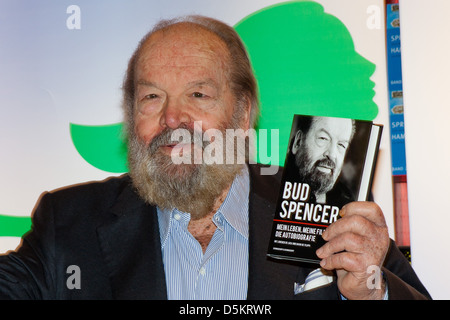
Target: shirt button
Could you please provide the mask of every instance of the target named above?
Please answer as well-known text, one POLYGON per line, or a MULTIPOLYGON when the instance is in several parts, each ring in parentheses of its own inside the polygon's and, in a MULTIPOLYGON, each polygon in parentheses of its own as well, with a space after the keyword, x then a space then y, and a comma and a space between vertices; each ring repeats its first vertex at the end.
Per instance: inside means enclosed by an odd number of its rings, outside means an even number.
POLYGON ((203 266, 202 269, 201 267, 199 271, 200 275, 204 276, 206 274, 206 270, 203 266))
POLYGON ((174 215, 174 219, 176 220, 180 220, 181 216, 181 215, 177 213, 174 215))

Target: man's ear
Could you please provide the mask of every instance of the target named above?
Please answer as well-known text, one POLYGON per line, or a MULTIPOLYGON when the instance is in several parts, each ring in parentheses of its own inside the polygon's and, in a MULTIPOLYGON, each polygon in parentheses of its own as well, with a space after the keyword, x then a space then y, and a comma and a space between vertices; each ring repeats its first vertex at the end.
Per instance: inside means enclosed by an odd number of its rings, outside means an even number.
POLYGON ((294 138, 294 140, 291 151, 294 154, 296 154, 299 149, 300 149, 301 145, 303 132, 300 130, 298 130, 295 135, 294 138))
POLYGON ((246 97, 245 96, 242 102, 243 104, 243 108, 245 111, 243 115, 242 124, 244 130, 246 130, 250 129, 251 125, 251 116, 252 106, 250 98, 246 97))

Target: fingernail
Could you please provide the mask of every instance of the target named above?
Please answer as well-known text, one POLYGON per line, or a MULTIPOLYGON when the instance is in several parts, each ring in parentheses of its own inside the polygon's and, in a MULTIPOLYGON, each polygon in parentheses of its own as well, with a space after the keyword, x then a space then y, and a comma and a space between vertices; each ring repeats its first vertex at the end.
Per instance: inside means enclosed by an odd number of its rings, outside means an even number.
POLYGON ((339 212, 339 214, 342 218, 345 214, 345 210, 347 205, 344 205, 339 212))
POLYGON ((317 249, 316 254, 316 255, 320 257, 321 253, 322 255, 323 250, 324 249, 321 248, 317 249))
POLYGON ((326 263, 326 259, 322 259, 320 262, 320 266, 323 267, 325 267, 326 263))

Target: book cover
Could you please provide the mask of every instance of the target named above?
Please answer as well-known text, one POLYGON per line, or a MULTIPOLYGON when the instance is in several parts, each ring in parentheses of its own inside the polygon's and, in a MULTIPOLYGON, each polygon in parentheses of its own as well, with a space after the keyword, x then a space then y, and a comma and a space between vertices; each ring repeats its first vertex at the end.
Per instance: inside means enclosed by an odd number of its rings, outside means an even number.
POLYGON ((293 121, 277 206, 274 218, 268 252, 268 256, 275 259, 296 261, 312 264, 319 264, 320 260, 315 254, 316 250, 325 243, 321 236, 323 231, 332 223, 339 219, 339 210, 346 204, 353 201, 368 201, 383 126, 368 121, 333 117, 295 115, 293 121))

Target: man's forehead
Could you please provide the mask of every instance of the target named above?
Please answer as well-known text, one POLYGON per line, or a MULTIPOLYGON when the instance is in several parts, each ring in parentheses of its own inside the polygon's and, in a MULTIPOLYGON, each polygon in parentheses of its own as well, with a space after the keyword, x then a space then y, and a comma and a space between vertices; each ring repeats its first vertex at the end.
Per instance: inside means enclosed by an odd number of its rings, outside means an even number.
POLYGON ((182 22, 164 28, 153 33, 145 42, 141 50, 141 54, 153 49, 166 51, 169 50, 176 50, 180 55, 184 52, 196 49, 201 52, 206 52, 223 55, 227 50, 225 43, 214 33, 199 25, 188 22, 182 22))
POLYGON ((217 72, 228 70, 227 66, 230 62, 229 56, 229 52, 224 42, 216 35, 212 32, 204 28, 191 23, 179 23, 155 32, 146 40, 139 51, 137 65, 137 79, 142 71, 145 75, 152 67, 176 67, 180 69, 187 67, 196 67, 206 69, 217 72))
POLYGON ((351 119, 340 118, 326 117, 318 117, 314 119, 311 127, 312 131, 324 131, 329 134, 341 138, 339 139, 344 139, 349 140, 351 136, 353 124, 351 119))

